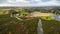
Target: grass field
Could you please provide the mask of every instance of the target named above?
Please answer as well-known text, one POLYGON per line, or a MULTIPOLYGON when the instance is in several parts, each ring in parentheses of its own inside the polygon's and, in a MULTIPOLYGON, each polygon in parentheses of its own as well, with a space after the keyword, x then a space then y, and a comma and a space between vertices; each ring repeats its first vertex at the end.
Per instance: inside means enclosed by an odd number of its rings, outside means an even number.
POLYGON ((57 19, 50 17, 52 16, 42 16, 44 17, 40 17, 42 22, 42 26, 44 31, 44 34, 60 34, 60 21, 56 20, 57 19))
POLYGON ((57 20, 51 16, 41 16, 40 18, 44 20, 57 20))
POLYGON ((37 30, 36 26, 37 28, 38 19, 35 18, 30 20, 25 21, 27 20, 20 21, 13 17, 14 18, 9 17, 9 15, 0 15, 0 34, 37 34, 36 28, 37 30))
POLYGON ((52 20, 43 20, 42 18, 42 24, 44 32, 44 34, 60 34, 60 21, 52 20))
MULTIPOLYGON (((13 17, 14 18, 9 17, 9 15, 0 15, 0 34, 37 34, 37 30, 36 32, 37 28, 38 19, 36 18, 30 20, 26 20, 20 21, 13 17)), ((60 21, 53 20, 49 20, 41 19, 42 23, 43 31, 44 29, 44 34, 60 34, 60 21)))

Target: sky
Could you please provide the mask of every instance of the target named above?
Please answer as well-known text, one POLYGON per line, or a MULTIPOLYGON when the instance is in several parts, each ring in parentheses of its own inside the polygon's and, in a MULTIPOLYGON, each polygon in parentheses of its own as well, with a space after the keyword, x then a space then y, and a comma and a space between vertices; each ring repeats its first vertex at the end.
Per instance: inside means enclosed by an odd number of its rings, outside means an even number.
POLYGON ((41 6, 60 6, 60 0, 0 0, 0 8, 2 6, 6 7, 4 6, 16 6, 23 7, 27 7, 36 6, 34 7, 41 6))

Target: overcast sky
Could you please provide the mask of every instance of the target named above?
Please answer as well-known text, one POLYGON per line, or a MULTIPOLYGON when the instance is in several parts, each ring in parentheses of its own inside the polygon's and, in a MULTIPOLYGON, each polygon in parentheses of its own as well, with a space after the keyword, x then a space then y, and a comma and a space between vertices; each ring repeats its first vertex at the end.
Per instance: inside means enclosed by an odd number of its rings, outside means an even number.
POLYGON ((27 7, 28 6, 60 6, 60 0, 0 0, 0 6, 21 6, 19 7, 23 6, 21 7, 25 6, 27 7))

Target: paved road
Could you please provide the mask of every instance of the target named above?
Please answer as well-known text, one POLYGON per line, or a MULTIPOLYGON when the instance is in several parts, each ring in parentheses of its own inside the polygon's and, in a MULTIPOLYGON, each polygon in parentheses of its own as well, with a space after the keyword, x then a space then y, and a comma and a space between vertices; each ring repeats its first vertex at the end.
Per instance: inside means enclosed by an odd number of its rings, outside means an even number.
POLYGON ((16 19, 21 20, 23 19, 19 19, 21 18, 15 16, 16 19))

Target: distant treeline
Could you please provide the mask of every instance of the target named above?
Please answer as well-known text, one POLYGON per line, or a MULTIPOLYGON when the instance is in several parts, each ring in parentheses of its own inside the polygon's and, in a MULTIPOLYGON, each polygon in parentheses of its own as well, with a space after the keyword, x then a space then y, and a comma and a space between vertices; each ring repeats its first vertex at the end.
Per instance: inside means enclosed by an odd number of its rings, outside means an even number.
POLYGON ((30 8, 19 8, 13 7, 9 8, 11 7, 7 8, 6 7, 4 8, 0 8, 0 12, 4 12, 4 13, 12 9, 16 11, 24 11, 29 13, 37 11, 39 12, 48 13, 53 13, 59 15, 60 15, 60 8, 56 7, 58 8, 54 7, 43 7, 37 8, 39 7, 32 8, 28 7, 30 8))

